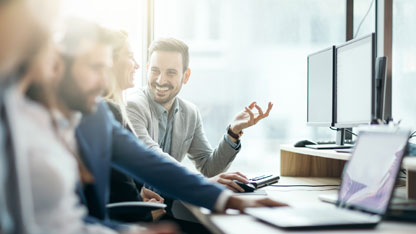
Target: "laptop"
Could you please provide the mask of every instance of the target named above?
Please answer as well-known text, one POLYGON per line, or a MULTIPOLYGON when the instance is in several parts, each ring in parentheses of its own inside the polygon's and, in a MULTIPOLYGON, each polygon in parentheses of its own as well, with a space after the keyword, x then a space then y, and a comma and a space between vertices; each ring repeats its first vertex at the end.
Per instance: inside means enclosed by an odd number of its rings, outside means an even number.
POLYGON ((271 208, 249 208, 245 210, 246 213, 265 222, 283 228, 290 229, 332 228, 336 227, 343 228, 368 228, 375 227, 381 220, 386 211, 393 193, 395 183, 405 151, 409 135, 409 131, 401 130, 386 130, 382 131, 362 131, 360 132, 350 159, 344 169, 336 206, 330 207, 299 207, 293 208, 289 207, 271 208))

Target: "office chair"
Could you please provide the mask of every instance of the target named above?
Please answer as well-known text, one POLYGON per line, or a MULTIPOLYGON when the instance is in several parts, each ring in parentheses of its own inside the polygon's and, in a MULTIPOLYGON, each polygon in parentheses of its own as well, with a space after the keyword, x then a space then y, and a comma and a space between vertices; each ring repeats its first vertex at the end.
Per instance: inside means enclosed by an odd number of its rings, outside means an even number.
POLYGON ((153 202, 146 202, 132 201, 130 202, 125 202, 111 203, 106 206, 110 219, 125 222, 133 222, 148 221, 152 221, 152 217, 149 215, 151 210, 162 209, 166 208, 166 204, 157 203, 153 202))
POLYGON ((31 198, 30 182, 28 174, 28 170, 27 161, 19 155, 18 148, 14 143, 17 142, 10 130, 12 127, 8 121, 8 117, 5 111, 5 107, 3 105, 0 110, 0 161, 4 170, 0 176, 5 176, 0 181, 0 186, 2 190, 0 201, 6 203, 5 207, 1 206, 0 218, 1 232, 6 234, 10 233, 29 234, 36 233, 37 230, 34 219, 33 206, 31 198))

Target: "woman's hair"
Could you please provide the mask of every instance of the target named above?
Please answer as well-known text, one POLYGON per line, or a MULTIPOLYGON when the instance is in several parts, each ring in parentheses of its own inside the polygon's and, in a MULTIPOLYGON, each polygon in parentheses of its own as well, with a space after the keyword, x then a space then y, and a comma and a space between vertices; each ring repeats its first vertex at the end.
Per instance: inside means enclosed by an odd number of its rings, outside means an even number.
MULTIPOLYGON (((112 102, 117 105, 120 109, 121 114, 122 118, 122 124, 125 128, 127 126, 133 130, 132 125, 127 115, 126 104, 124 99, 122 85, 121 83, 123 79, 121 77, 117 77, 116 67, 113 65, 112 71, 109 77, 109 82, 108 80, 109 85, 104 96, 105 99, 112 102)), ((117 61, 120 57, 121 50, 128 44, 128 36, 127 32, 121 30, 119 31, 110 31, 111 36, 112 40, 113 56, 113 61, 117 61)))

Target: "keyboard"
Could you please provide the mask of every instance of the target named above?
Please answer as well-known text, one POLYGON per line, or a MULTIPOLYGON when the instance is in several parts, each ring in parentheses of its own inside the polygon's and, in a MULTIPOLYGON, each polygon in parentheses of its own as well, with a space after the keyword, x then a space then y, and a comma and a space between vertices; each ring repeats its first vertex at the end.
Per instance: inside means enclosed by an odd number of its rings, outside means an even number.
POLYGON ((319 145, 326 144, 324 145, 329 144, 336 144, 336 142, 334 141, 317 141, 317 144, 319 145))
POLYGON ((264 175, 260 176, 249 179, 250 182, 249 183, 253 185, 256 189, 264 187, 278 182, 280 178, 280 176, 272 175, 264 175))
POLYGON ((351 154, 353 150, 353 148, 348 148, 350 149, 342 149, 336 150, 336 152, 341 153, 347 153, 351 154))
MULTIPOLYGON (((336 141, 317 141, 316 143, 319 145, 325 145, 336 144, 336 141)), ((345 142, 343 143, 348 144, 354 144, 355 142, 351 140, 345 140, 345 142)))

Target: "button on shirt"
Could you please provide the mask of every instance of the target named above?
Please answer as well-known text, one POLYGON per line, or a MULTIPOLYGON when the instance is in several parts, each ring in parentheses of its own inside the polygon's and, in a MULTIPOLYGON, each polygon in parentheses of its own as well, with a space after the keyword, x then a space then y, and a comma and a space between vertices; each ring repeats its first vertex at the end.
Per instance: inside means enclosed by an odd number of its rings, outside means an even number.
POLYGON ((73 112, 69 118, 66 118, 62 113, 58 111, 54 111, 53 114, 54 117, 57 125, 57 129, 63 139, 64 139, 68 146, 70 150, 74 153, 79 157, 79 151, 77 142, 75 136, 75 130, 81 121, 82 115, 80 112, 73 112))
MULTIPOLYGON (((172 136, 173 124, 177 114, 179 110, 179 104, 176 98, 172 106, 172 110, 170 113, 160 104, 155 102, 151 96, 151 95, 147 89, 145 92, 151 104, 155 109, 159 121, 158 126, 158 143, 162 150, 166 153, 171 154, 171 148, 172 136)), ((215 205, 214 209, 219 212, 223 212, 225 209, 226 203, 233 192, 226 190, 220 194, 215 205)), ((225 141, 230 144, 234 149, 238 149, 241 145, 238 141, 238 144, 233 142, 224 134, 225 141)))
POLYGON ((145 93, 147 94, 152 106, 155 108, 158 119, 158 130, 159 128, 158 135, 158 143, 162 150, 170 155, 171 151, 172 133, 173 128, 173 124, 175 120, 177 114, 179 110, 179 105, 177 100, 175 99, 170 113, 161 105, 160 104, 155 102, 148 91, 145 93))
MULTIPOLYGON (((160 104, 155 102, 152 97, 147 88, 145 92, 150 103, 155 109, 158 119, 158 143, 161 149, 166 153, 171 154, 171 149, 172 135, 173 125, 177 114, 179 110, 179 104, 176 98, 172 106, 172 110, 170 113, 160 104)), ((237 150, 241 147, 240 140, 236 143, 232 141, 228 138, 227 134, 225 134, 224 137, 225 141, 234 149, 237 150)))

